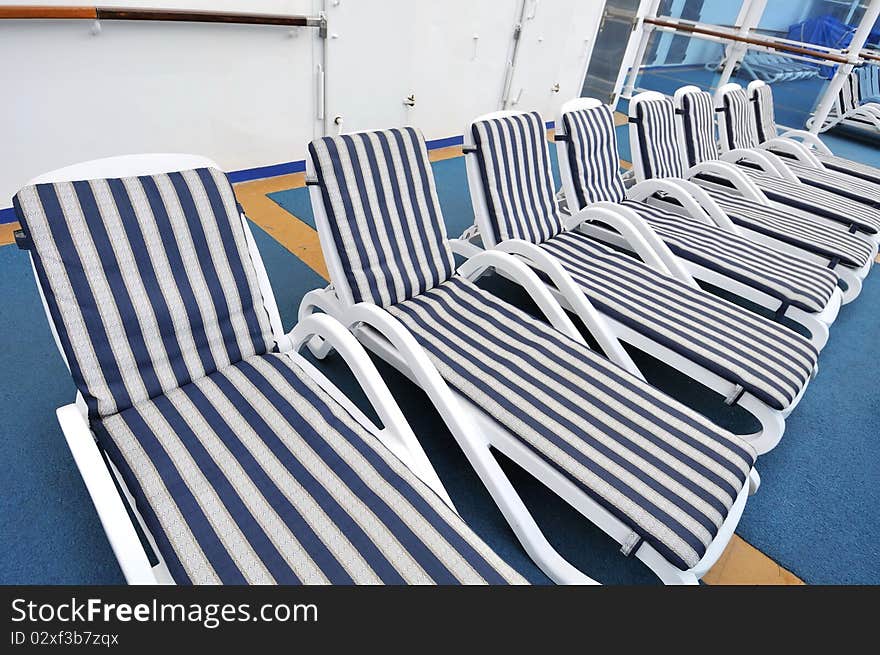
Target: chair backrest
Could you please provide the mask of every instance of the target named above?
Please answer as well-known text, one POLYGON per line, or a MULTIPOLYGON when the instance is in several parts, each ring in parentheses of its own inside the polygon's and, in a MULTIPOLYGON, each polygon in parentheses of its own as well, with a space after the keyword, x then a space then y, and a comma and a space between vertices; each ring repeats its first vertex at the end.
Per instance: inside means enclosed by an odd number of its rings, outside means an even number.
POLYGON ((635 96, 630 102, 630 141, 634 159, 633 163, 638 179, 681 177, 684 173, 684 164, 679 146, 675 116, 675 108, 671 99, 654 92, 648 92, 635 96))
POLYGON ((126 177, 33 183, 18 192, 13 201, 29 242, 35 271, 55 330, 76 385, 86 403, 91 418, 105 417, 186 384, 241 359, 274 349, 271 324, 232 187, 223 172, 213 167, 126 177))
POLYGON ((311 197, 332 279, 344 299, 353 302, 369 302, 386 307, 418 295, 442 283, 454 274, 454 261, 448 243, 441 209, 423 135, 413 127, 362 132, 318 139, 309 144, 309 168, 316 180, 316 190, 311 197))
POLYGON ((717 107, 723 114, 719 127, 722 145, 725 150, 757 148, 760 144, 752 106, 752 101, 746 90, 733 83, 719 89, 720 101, 715 103, 717 107))
MULTIPOLYGON (((594 106, 577 108, 567 111, 564 107, 556 131, 556 137, 564 145, 565 157, 560 157, 560 169, 567 167, 570 174, 574 196, 577 206, 571 208, 579 209, 598 201, 620 202, 626 198, 626 189, 620 170, 620 159, 613 116, 607 105, 599 104, 594 106)), ((571 205, 572 199, 568 198, 571 205)))
POLYGON ((768 84, 754 82, 748 86, 752 95, 754 116, 758 138, 763 142, 776 137, 778 133, 775 118, 772 89, 768 84))
POLYGON ((675 103, 684 143, 684 151, 688 166, 693 166, 704 162, 719 159, 719 149, 717 144, 715 126, 715 113, 712 95, 694 86, 688 86, 678 90, 675 95, 675 103))
POLYGON ((470 156, 474 157, 479 169, 480 194, 472 187, 471 194, 479 224, 481 214, 486 214, 489 220, 479 226, 489 244, 512 239, 522 239, 538 244, 562 232, 563 222, 556 201, 544 120, 538 113, 504 112, 503 114, 482 116, 470 124, 470 134, 475 150, 470 156), (477 197, 485 200, 485 207, 478 207, 477 197))
POLYGON ((855 75, 852 71, 845 79, 837 98, 838 112, 841 117, 853 111, 857 106, 857 102, 855 94, 856 90, 854 86, 855 75))

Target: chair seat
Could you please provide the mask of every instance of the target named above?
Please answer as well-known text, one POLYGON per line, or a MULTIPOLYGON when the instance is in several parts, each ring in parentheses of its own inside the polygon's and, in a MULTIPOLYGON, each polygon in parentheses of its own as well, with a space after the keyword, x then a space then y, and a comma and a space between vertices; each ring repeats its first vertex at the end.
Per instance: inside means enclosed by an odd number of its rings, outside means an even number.
POLYGON ((849 175, 833 170, 815 168, 793 160, 786 159, 785 163, 802 182, 826 190, 837 196, 843 195, 862 205, 872 206, 876 209, 880 204, 880 184, 849 175))
POLYGON ((493 583, 525 581, 486 546, 449 507, 284 354, 254 356, 93 424, 96 434, 123 475, 177 583, 340 583, 493 583))
POLYGON ((618 518, 675 565, 686 571, 698 562, 717 533, 745 482, 756 457, 750 446, 626 372, 593 351, 457 276, 417 297, 390 307, 388 311, 400 319, 424 348, 446 381, 618 518))
POLYGON ((872 248, 864 239, 849 233, 845 226, 817 221, 815 216, 791 207, 772 207, 759 205, 741 196, 708 186, 702 185, 735 224, 739 225, 829 259, 839 259, 841 263, 853 268, 860 268, 866 265, 872 255, 872 248))
POLYGON ((853 224, 861 230, 870 234, 876 234, 880 229, 880 210, 823 189, 797 182, 793 182, 775 176, 771 176, 747 166, 739 166, 740 170, 745 172, 771 200, 809 212, 818 209, 822 210, 821 215, 846 225, 853 224))
POLYGON ((624 201, 623 205, 634 210, 656 231, 675 254, 770 295, 784 304, 794 306, 809 312, 820 312, 826 307, 839 279, 831 270, 795 257, 782 255, 776 250, 712 225, 682 216, 642 202, 624 201))
POLYGON ((811 344, 792 330, 706 292, 695 289, 658 272, 633 257, 622 254, 594 241, 585 235, 573 232, 560 235, 543 243, 541 247, 557 259, 581 287, 597 309, 623 324, 743 388, 776 409, 783 410, 789 407, 808 381, 817 360, 817 353, 811 344))
POLYGON ((864 163, 851 160, 831 154, 826 154, 816 152, 812 153, 824 164, 829 168, 861 177, 875 182, 880 184, 880 168, 875 167, 864 163))

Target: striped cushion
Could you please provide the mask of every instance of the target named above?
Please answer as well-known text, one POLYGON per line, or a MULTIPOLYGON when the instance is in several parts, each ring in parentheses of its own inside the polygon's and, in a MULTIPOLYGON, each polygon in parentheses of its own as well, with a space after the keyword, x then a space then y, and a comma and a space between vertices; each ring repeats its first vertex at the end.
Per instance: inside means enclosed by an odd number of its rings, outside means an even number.
POLYGON ((642 262, 597 243, 581 233, 574 232, 560 235, 541 245, 560 262, 599 310, 634 330, 714 372, 732 383, 738 384, 772 407, 782 410, 788 407, 806 384, 817 360, 817 352, 804 338, 787 328, 710 294, 693 288, 657 272, 642 262))
POLYGON ((784 304, 794 306, 809 312, 819 312, 825 308, 838 282, 838 276, 828 269, 801 259, 782 255, 776 250, 708 224, 684 217, 641 202, 625 201, 624 205, 634 210, 650 224, 675 254, 767 293, 784 304))
POLYGON ((880 168, 834 155, 814 152, 815 155, 827 168, 843 172, 869 180, 880 183, 880 168))
POLYGON ((675 119, 675 109, 672 101, 667 98, 656 100, 638 102, 635 116, 639 146, 645 179, 673 177, 683 177, 684 167, 677 139, 675 119))
POLYGON ((880 229, 880 210, 855 200, 850 199, 836 193, 798 182, 794 182, 760 171, 742 162, 739 169, 747 174, 766 195, 770 199, 781 204, 818 216, 822 216, 847 226, 854 225, 860 230, 873 235, 880 229))
POLYGON ((579 208, 601 201, 620 202, 626 197, 626 191, 620 171, 620 161, 614 120, 610 110, 604 104, 594 108, 568 112, 562 115, 562 126, 565 136, 566 148, 579 208))
POLYGON ((497 242, 515 238, 538 243, 562 231, 562 220, 558 212, 554 189, 544 123, 538 113, 522 114, 476 122, 471 127, 477 149, 476 153, 488 207, 490 223, 497 242))
POLYGON ((747 149, 759 147, 760 141, 756 125, 753 116, 752 102, 746 90, 741 88, 723 94, 723 106, 726 116, 725 127, 729 149, 747 149))
POLYGON ((96 433, 120 469, 173 576, 178 583, 215 584, 488 583, 523 582, 522 578, 499 558, 443 502, 285 355, 252 356, 151 400, 142 402, 96 424, 96 433))
POLYGON ((160 175, 27 186, 16 195, 15 202, 22 223, 34 245, 32 257, 75 382, 93 418, 113 414, 252 355, 265 353, 275 347, 231 186, 222 171, 205 168, 160 175))
POLYGON ((688 569, 699 561, 727 515, 755 459, 751 447, 627 373, 594 352, 458 277, 421 296, 390 308, 420 342, 448 383, 507 428, 513 435, 615 515, 677 567, 688 569))
POLYGON ((763 85, 754 89, 753 94, 754 104, 753 108, 758 136, 760 141, 764 142, 777 136, 777 127, 775 123, 774 109, 772 89, 769 85, 763 85))
MULTIPOLYGON (((827 170, 823 168, 816 168, 791 159, 786 159, 785 163, 789 168, 802 182, 829 192, 837 196, 842 195, 860 204, 874 205, 875 210, 880 204, 880 184, 875 183, 832 170, 827 170)), ((875 219, 880 221, 880 213, 874 212, 875 219)), ((853 207, 848 201, 847 206, 853 207)))
POLYGON ((715 136, 715 112, 712 97, 708 92, 693 92, 682 95, 682 124, 684 131, 686 153, 689 167, 705 162, 717 160, 719 156, 719 151, 715 136))
POLYGON ((851 267, 860 268, 866 264, 871 255, 872 248, 864 239, 849 233, 844 226, 817 222, 811 214, 791 208, 758 205, 742 196, 713 188, 704 185, 705 189, 731 219, 734 223, 830 259, 838 258, 843 264, 851 267))
POLYGON ((423 136, 412 127, 321 138, 311 143, 309 148, 331 227, 331 233, 341 258, 347 281, 355 302, 366 301, 386 306, 417 295, 449 278, 454 268, 452 255, 445 240, 445 227, 423 136))

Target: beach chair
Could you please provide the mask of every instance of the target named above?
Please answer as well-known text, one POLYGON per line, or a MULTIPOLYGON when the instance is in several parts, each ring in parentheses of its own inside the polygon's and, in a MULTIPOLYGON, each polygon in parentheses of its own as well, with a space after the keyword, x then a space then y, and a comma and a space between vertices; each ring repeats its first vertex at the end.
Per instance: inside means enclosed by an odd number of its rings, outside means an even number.
POLYGON ((626 215, 626 229, 638 232, 659 251, 666 250, 653 240, 659 238, 672 251, 667 260, 678 256, 689 275, 773 312, 777 318, 787 317, 806 328, 814 346, 820 351, 828 337, 828 327, 836 317, 842 298, 836 274, 826 267, 780 251, 748 239, 706 192, 692 183, 679 179, 652 179, 627 187, 621 172, 614 120, 609 109, 598 100, 578 97, 565 103, 557 116, 555 138, 565 202, 572 215, 588 207, 593 209, 594 220, 582 224, 581 230, 610 245, 631 250, 629 242, 618 230, 602 225, 600 209, 626 215), (658 193, 677 200, 681 213, 664 210, 654 198, 658 193))
POLYGON ((497 583, 525 581, 465 526, 368 355, 344 328, 327 316, 313 316, 285 335, 259 251, 225 174, 211 160, 189 155, 136 155, 85 162, 38 177, 14 196, 22 227, 18 243, 28 250, 54 338, 77 386, 77 401, 58 410, 58 420, 126 580, 131 584, 404 583, 497 583), (377 426, 298 351, 316 334, 346 360, 383 425, 377 426))
MULTIPOLYGON (((426 393, 528 553, 551 578, 559 582, 587 582, 591 579, 567 562, 548 541, 496 459, 497 452, 517 464, 620 544, 623 554, 638 558, 667 583, 695 583, 719 557, 740 517, 748 492, 757 486, 752 447, 646 384, 639 376, 593 351, 535 273, 517 258, 499 251, 484 251, 455 269, 423 136, 412 127, 320 138, 309 145, 307 181, 321 244, 332 285, 306 294, 299 313, 304 318, 317 311, 331 314, 349 327, 363 344, 411 378, 426 393), (501 300, 476 285, 473 280, 493 269, 517 279, 549 324, 501 300)), ((625 353, 597 313, 592 311, 592 334, 620 362, 625 353)), ((324 346, 318 338, 310 343, 314 354, 322 356, 324 346)))
MULTIPOLYGON (((845 285, 843 303, 849 303, 859 295, 863 280, 872 266, 876 248, 860 237, 849 233, 846 227, 834 222, 820 220, 810 214, 771 201, 760 187, 736 165, 718 159, 718 147, 714 135, 702 130, 687 130, 684 125, 684 118, 689 117, 712 124, 713 105, 703 102, 697 107, 688 106, 688 97, 681 93, 673 100, 655 92, 645 92, 635 96, 630 103, 630 139, 635 181, 662 178, 680 178, 695 182, 707 192, 749 239, 765 244, 787 253, 827 266, 834 271, 845 285), (700 135, 699 139, 688 139, 687 134, 700 135)), ((675 209, 675 203, 666 203, 670 209, 675 209)))

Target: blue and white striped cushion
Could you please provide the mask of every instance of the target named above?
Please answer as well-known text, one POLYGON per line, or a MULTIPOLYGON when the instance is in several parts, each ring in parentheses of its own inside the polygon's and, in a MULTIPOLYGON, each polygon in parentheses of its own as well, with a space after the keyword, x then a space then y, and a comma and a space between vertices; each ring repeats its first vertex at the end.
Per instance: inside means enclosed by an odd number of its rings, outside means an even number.
POLYGON ((753 108, 758 136, 760 141, 763 142, 776 137, 778 134, 775 118, 772 89, 770 86, 765 84, 754 89, 753 94, 754 104, 753 108))
POLYGON ((692 288, 651 268, 639 260, 613 250, 576 231, 557 236, 541 246, 559 261, 598 309, 619 322, 714 372, 734 384, 738 384, 772 407, 782 410, 788 407, 806 384, 817 361, 817 352, 811 344, 798 334, 783 326, 710 294, 692 288))
POLYGON ((445 227, 423 136, 418 130, 409 127, 317 139, 309 145, 336 249, 340 254, 348 285, 356 302, 365 301, 386 306, 417 295, 441 283, 452 275, 454 262, 446 241, 445 227))
POLYGON ((752 102, 746 90, 741 88, 726 93, 723 98, 723 106, 726 117, 726 130, 729 149, 746 149, 757 148, 760 143, 753 111, 752 102))
POLYGON ((525 581, 480 540, 450 508, 285 355, 252 356, 183 386, 95 423, 95 431, 123 475, 175 581, 182 584, 377 584, 474 584, 525 581))
POLYGON ((648 222, 675 254, 764 292, 784 303, 811 312, 819 312, 825 308, 838 282, 837 274, 828 269, 796 257, 781 256, 778 251, 712 225, 681 216, 642 202, 624 201, 623 205, 632 209, 648 222))
POLYGON ((620 171, 620 161, 614 120, 610 110, 604 104, 594 108, 568 112, 562 115, 562 126, 565 136, 566 149, 578 203, 576 207, 581 208, 598 201, 621 202, 626 196, 626 190, 620 171))
POLYGON ((563 228, 556 201, 544 123, 538 113, 523 113, 507 117, 480 121, 473 124, 472 131, 491 224, 496 240, 522 239, 536 244, 559 233, 563 228))
POLYGON ((862 162, 858 162, 831 154, 826 154, 814 152, 815 156, 828 168, 850 174, 876 183, 880 183, 880 168, 868 165, 862 162))
POLYGON ((717 160, 719 156, 719 151, 715 134, 715 113, 713 101, 711 95, 703 91, 687 93, 682 96, 682 123, 684 130, 686 155, 689 167, 705 162, 717 160))
POLYGON ((266 353, 275 346, 232 189, 223 172, 209 168, 159 175, 35 185, 22 189, 14 199, 23 226, 32 240, 35 266, 73 377, 93 417, 110 415, 187 383, 254 354, 266 353))
POLYGON ((848 199, 840 209, 845 211, 849 209, 856 210, 859 206, 853 203, 872 206, 876 223, 880 225, 880 213, 875 211, 880 205, 880 184, 833 170, 814 167, 786 157, 785 163, 800 181, 823 190, 835 196, 843 196, 848 199))
POLYGON ((636 123, 640 153, 646 179, 673 177, 682 177, 684 173, 684 165, 678 143, 675 120, 675 109, 672 101, 666 97, 662 99, 639 102, 636 109, 636 123))
POLYGON ((717 202, 734 223, 831 259, 839 259, 843 264, 851 267, 860 268, 865 265, 870 257, 872 250, 866 240, 849 233, 845 226, 819 222, 810 214, 791 208, 757 205, 752 201, 735 194, 709 187, 704 187, 710 196, 717 202))
POLYGON ((536 454, 574 482, 660 552, 672 564, 685 570, 699 562, 744 484, 755 457, 751 447, 578 343, 458 277, 420 296, 388 309, 415 335, 447 382, 493 417, 536 454))
POLYGON ((824 217, 846 226, 854 225, 861 231, 871 234, 880 232, 880 210, 874 207, 833 192, 797 181, 793 182, 775 175, 768 174, 742 162, 739 168, 749 176, 766 195, 771 200, 806 213, 824 217))

